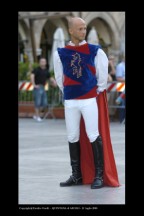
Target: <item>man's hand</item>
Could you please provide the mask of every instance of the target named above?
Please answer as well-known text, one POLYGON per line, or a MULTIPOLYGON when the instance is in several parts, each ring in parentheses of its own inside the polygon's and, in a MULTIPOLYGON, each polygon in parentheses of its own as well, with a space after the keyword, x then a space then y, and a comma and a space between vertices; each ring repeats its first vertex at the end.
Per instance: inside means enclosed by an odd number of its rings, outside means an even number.
POLYGON ((57 87, 57 84, 54 78, 52 76, 50 79, 50 83, 53 87, 57 87))

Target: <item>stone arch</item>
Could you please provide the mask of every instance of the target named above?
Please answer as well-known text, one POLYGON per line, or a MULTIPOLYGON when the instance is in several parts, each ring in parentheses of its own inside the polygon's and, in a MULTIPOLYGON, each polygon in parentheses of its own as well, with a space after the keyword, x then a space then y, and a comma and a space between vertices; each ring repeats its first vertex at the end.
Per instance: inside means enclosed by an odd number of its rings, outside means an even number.
POLYGON ((47 19, 43 19, 41 20, 35 20, 33 26, 34 24, 34 29, 35 43, 36 49, 39 49, 40 47, 41 36, 42 30, 44 26, 46 21, 47 21, 47 19))
POLYGON ((109 12, 98 12, 94 13, 88 13, 84 18, 88 26, 93 20, 98 19, 102 20, 104 24, 106 24, 107 27, 109 31, 109 35, 111 39, 112 43, 111 48, 113 50, 118 50, 120 46, 120 44, 119 29, 114 19, 109 12))
MULTIPOLYGON (((48 62, 49 61, 51 53, 52 46, 53 42, 53 35, 55 31, 58 27, 62 27, 62 28, 64 32, 66 42, 69 38, 69 36, 67 30, 67 22, 66 18, 60 18, 62 19, 44 20, 43 19, 43 23, 39 24, 40 28, 35 28, 35 31, 36 47, 41 49, 42 51, 41 55, 47 58, 48 62)), ((38 23, 35 23, 35 27, 38 26, 38 23)))
POLYGON ((99 43, 102 47, 104 51, 108 54, 109 50, 113 45, 113 39, 112 41, 113 36, 112 32, 110 28, 106 22, 102 19, 101 18, 97 18, 93 20, 88 24, 87 29, 86 41, 90 30, 94 27, 96 29, 99 41, 99 43))

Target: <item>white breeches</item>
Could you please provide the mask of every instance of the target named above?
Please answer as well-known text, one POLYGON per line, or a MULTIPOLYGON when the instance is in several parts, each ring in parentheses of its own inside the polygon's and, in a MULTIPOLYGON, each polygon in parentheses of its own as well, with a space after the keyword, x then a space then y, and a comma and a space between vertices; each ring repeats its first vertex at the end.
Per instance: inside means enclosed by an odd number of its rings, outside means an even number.
POLYGON ((89 99, 65 100, 64 105, 65 103, 65 117, 67 133, 68 137, 68 141, 72 143, 75 142, 77 142, 79 140, 80 132, 80 122, 81 116, 82 114, 85 124, 86 132, 90 142, 94 142, 99 135, 98 124, 98 110, 97 105, 96 98, 91 98, 89 99))

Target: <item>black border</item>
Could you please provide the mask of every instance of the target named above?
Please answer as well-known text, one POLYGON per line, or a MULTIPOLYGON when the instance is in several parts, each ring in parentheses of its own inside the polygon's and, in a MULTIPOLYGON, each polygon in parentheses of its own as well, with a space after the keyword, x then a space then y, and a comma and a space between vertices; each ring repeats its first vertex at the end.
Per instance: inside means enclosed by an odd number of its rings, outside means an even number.
MULTIPOLYGON (((6 106, 11 110, 9 117, 10 127, 8 123, 8 127, 10 130, 6 129, 7 133, 9 131, 11 135, 6 134, 10 140, 9 139, 10 155, 10 165, 12 165, 12 170, 11 168, 7 168, 8 173, 11 173, 10 176, 8 174, 8 181, 7 185, 10 186, 10 192, 12 188, 12 192, 10 193, 11 197, 9 201, 12 205, 12 209, 18 213, 27 214, 28 212, 39 213, 40 211, 48 213, 48 209, 41 209, 48 206, 53 212, 61 211, 65 213, 65 207, 80 207, 80 209, 75 208, 70 210, 73 212, 79 212, 83 207, 86 214, 94 212, 96 214, 100 211, 105 211, 105 214, 109 210, 111 212, 124 209, 123 210, 127 207, 130 202, 129 196, 127 191, 130 184, 130 175, 128 175, 129 169, 131 165, 128 159, 128 132, 132 133, 128 129, 128 120, 130 115, 131 114, 127 111, 131 109, 129 93, 130 91, 130 83, 128 76, 128 72, 126 72, 126 204, 124 205, 18 205, 18 146, 18 90, 18 75, 16 72, 16 68, 18 68, 17 59, 18 59, 17 52, 18 31, 17 24, 18 15, 18 11, 40 11, 46 10, 45 6, 40 10, 41 7, 37 10, 32 6, 30 10, 26 10, 24 7, 18 10, 15 14, 15 28, 17 29, 12 31, 13 37, 12 43, 11 41, 12 47, 12 51, 10 57, 12 67, 11 72, 9 87, 13 83, 13 88, 12 96, 10 96, 10 100, 12 103, 10 109, 10 104, 6 106), (58 209, 52 210, 52 207, 63 207, 64 209, 58 209), (92 207, 97 207, 96 213, 92 207), (39 209, 26 209, 29 208, 41 208, 39 209), (14 141, 11 140, 14 136, 14 141), (90 208, 89 211, 85 208, 90 208)), ((127 39, 130 35, 130 29, 128 26, 128 14, 125 9, 121 10, 116 9, 108 11, 126 11, 126 71, 130 71, 129 70, 128 60, 130 59, 128 52, 128 39, 127 39)), ((49 11, 60 11, 64 4, 61 4, 58 10, 55 9, 53 10, 48 9, 49 11)), ((70 9, 73 11, 79 11, 77 6, 76 8, 70 9)), ((88 8, 86 4, 86 8, 80 11, 88 11, 88 8)), ((66 0, 65 5, 66 7, 68 3, 66 0)), ((9 210, 8 206, 5 210, 9 210)), ((8 30, 8 37, 9 35, 9 28, 8 30)), ((102 9, 106 12, 107 10, 102 9)), ((94 6, 89 6, 92 8, 94 6)), ((61 11, 65 11, 64 9, 61 11)), ((14 18, 14 12, 13 15, 14 18)), ((99 11, 101 10, 96 10, 99 11)), ((89 11, 92 12, 94 11, 89 11)))

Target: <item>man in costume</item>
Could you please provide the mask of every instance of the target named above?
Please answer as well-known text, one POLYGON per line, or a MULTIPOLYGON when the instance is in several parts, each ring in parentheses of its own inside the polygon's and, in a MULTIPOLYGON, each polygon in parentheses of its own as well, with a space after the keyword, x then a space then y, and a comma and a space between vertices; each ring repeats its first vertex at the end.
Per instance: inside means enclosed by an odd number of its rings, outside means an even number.
POLYGON ((106 55, 98 45, 89 44, 85 41, 86 31, 86 24, 84 20, 78 17, 69 19, 69 31, 71 38, 71 40, 67 46, 63 48, 59 48, 54 54, 54 70, 56 82, 64 95, 65 117, 68 140, 69 146, 70 160, 72 168, 72 175, 64 182, 59 183, 61 187, 85 184, 91 184, 91 188, 95 189, 103 187, 104 185, 115 186, 119 186, 117 173, 110 137, 106 96, 106 92, 108 73, 108 60, 106 55))

